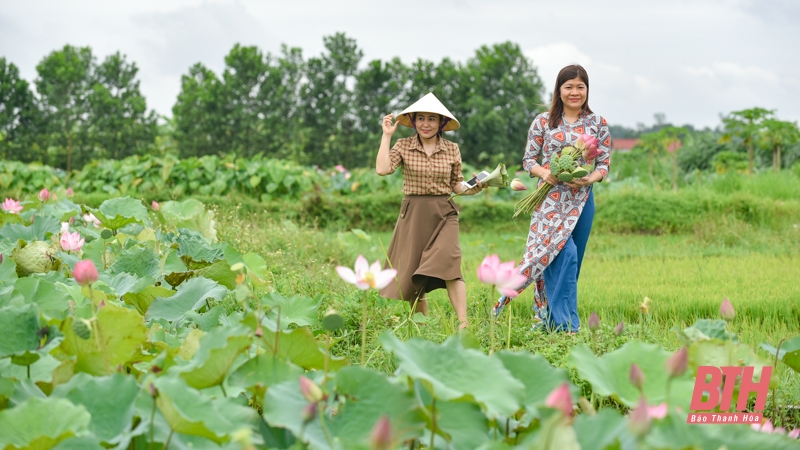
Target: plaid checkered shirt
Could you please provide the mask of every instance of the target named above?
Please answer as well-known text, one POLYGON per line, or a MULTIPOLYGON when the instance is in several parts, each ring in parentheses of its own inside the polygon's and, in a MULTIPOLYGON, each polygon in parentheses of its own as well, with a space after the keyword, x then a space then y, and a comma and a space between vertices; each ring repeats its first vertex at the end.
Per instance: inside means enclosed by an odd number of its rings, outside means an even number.
POLYGON ((460 151, 457 144, 440 137, 434 152, 431 156, 426 154, 416 135, 408 138, 399 139, 390 150, 391 174, 401 165, 403 169, 403 194, 408 195, 448 195, 454 191, 455 186, 463 181, 462 166, 460 151))

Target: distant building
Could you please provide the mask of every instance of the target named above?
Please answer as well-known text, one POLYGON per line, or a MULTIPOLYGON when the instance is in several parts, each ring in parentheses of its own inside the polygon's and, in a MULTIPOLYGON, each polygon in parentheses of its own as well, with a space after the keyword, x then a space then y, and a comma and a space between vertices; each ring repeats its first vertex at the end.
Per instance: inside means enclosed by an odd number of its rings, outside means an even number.
POLYGON ((633 138, 621 138, 617 139, 612 139, 611 144, 611 152, 627 152, 631 150, 639 141, 639 139, 633 138))

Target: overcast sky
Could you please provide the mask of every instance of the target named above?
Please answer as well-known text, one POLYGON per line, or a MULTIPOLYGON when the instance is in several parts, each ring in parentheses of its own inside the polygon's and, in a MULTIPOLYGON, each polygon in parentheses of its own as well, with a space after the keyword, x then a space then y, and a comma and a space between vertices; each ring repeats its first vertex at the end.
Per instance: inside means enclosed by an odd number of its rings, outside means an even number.
MULTIPOLYGON (((66 1, 62 0, 18 1, 0 0, 0 54, 18 66, 23 76, 31 82, 36 76, 35 66, 46 54, 67 44, 91 47, 98 60, 118 50, 138 64, 141 87, 149 106, 168 116, 180 88, 180 77, 197 61, 219 73, 224 65, 223 58, 235 43, 258 46, 265 52, 278 53, 282 43, 302 48, 306 58, 322 53, 323 37, 341 31, 356 39, 367 60, 400 57, 406 64, 419 58, 438 61, 445 57, 465 62, 480 46, 512 40, 532 59, 548 90, 552 89, 558 70, 566 64, 581 63, 591 76, 590 103, 594 111, 605 116, 611 123, 632 127, 639 123, 653 124, 654 113, 664 113, 670 123, 717 127, 721 113, 757 106, 775 110, 782 120, 800 121, 800 51, 798 47, 800 0, 611 0, 595 1, 475 0, 390 1, 324 0, 255 1, 209 0, 66 1)), ((457 115, 458 105, 447 105, 457 115)))

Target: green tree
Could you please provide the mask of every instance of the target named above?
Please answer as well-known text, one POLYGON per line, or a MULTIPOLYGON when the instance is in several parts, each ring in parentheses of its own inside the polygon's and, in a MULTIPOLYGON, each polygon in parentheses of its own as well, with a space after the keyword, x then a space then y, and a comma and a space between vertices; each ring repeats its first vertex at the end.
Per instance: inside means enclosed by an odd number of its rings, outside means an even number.
POLYGON ((796 123, 774 119, 767 119, 762 122, 763 127, 758 139, 758 145, 768 151, 772 151, 772 166, 774 171, 778 171, 782 168, 781 159, 782 149, 800 142, 800 132, 796 123))
POLYGON ((754 108, 731 112, 729 116, 723 118, 723 122, 725 129, 725 133, 722 138, 726 142, 731 142, 735 139, 742 139, 743 145, 747 148, 748 158, 748 173, 752 175, 754 167, 754 146, 763 128, 763 121, 773 117, 775 111, 756 107, 754 108))
POLYGON ((510 42, 489 46, 484 46, 477 50, 475 57, 471 58, 463 69, 465 73, 461 78, 461 83, 470 88, 466 108, 463 130, 460 134, 463 144, 462 157, 477 163, 493 165, 511 160, 519 161, 524 148, 530 123, 537 113, 547 108, 542 98, 544 88, 532 61, 523 54, 519 46, 510 42))
POLYGON ((310 128, 310 145, 320 149, 314 152, 315 157, 312 162, 324 165, 340 163, 349 168, 355 161, 359 165, 366 163, 352 155, 353 140, 357 118, 353 106, 353 93, 349 86, 354 86, 358 65, 363 56, 363 51, 358 48, 355 40, 342 33, 337 34, 323 38, 326 51, 320 58, 309 58, 306 74, 307 82, 302 89, 304 121, 310 128))
POLYGON ((181 76, 181 89, 176 103, 173 107, 173 112, 175 123, 175 136, 181 157, 207 155, 226 151, 228 147, 226 137, 227 129, 224 116, 225 104, 225 98, 224 85, 211 70, 198 63, 190 68, 188 75, 181 76))
POLYGON ((255 46, 245 47, 236 44, 225 58, 226 66, 222 76, 224 101, 220 108, 220 112, 224 115, 223 121, 229 150, 243 156, 251 156, 254 152, 266 150, 265 135, 261 129, 261 119, 259 115, 265 110, 263 103, 265 98, 259 94, 267 76, 269 61, 269 56, 265 57, 255 46))
POLYGON ((56 166, 65 167, 68 171, 72 169, 73 152, 80 160, 84 157, 83 153, 89 151, 86 145, 86 133, 89 108, 88 95, 92 85, 92 68, 94 59, 90 47, 79 48, 67 45, 61 50, 54 51, 44 58, 37 66, 38 77, 35 82, 46 127, 49 163, 56 166))
POLYGON ((40 124, 37 106, 28 82, 20 77, 18 68, 4 58, 0 58, 0 147, 4 159, 17 159, 28 161, 36 159, 38 155, 29 147, 32 143, 36 126, 40 124))
POLYGON ((141 94, 136 76, 138 69, 135 64, 127 62, 125 57, 118 52, 107 57, 94 71, 92 88, 88 95, 89 110, 88 125, 88 140, 92 147, 102 149, 102 156, 116 159, 120 159, 135 154, 145 153, 152 145, 157 132, 157 119, 154 110, 148 113, 145 99, 141 94))

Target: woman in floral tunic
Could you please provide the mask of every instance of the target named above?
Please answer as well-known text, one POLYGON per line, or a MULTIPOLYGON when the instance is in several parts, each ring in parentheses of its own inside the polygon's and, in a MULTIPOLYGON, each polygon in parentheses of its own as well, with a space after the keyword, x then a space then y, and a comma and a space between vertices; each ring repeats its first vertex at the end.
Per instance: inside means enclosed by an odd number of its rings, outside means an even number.
MULTIPOLYGON (((591 184, 604 180, 609 170, 610 135, 606 119, 592 112, 588 104, 589 78, 584 68, 578 65, 569 65, 558 73, 550 111, 537 115, 530 128, 522 167, 532 176, 541 178, 540 184, 547 183, 554 186, 541 206, 533 212, 525 251, 519 271, 528 279, 517 291, 522 291, 532 284, 534 288, 534 308, 536 315, 535 327, 555 331, 577 332, 580 325, 577 309, 577 283, 594 216, 594 199, 591 184), (567 183, 559 181, 549 170, 551 159, 559 154, 564 147, 572 146, 583 133, 598 138, 600 154, 597 158, 594 171, 582 178, 567 183)), ((498 316, 510 299, 502 296, 497 303, 493 312, 498 316)), ((582 156, 578 164, 587 164, 582 156)))

